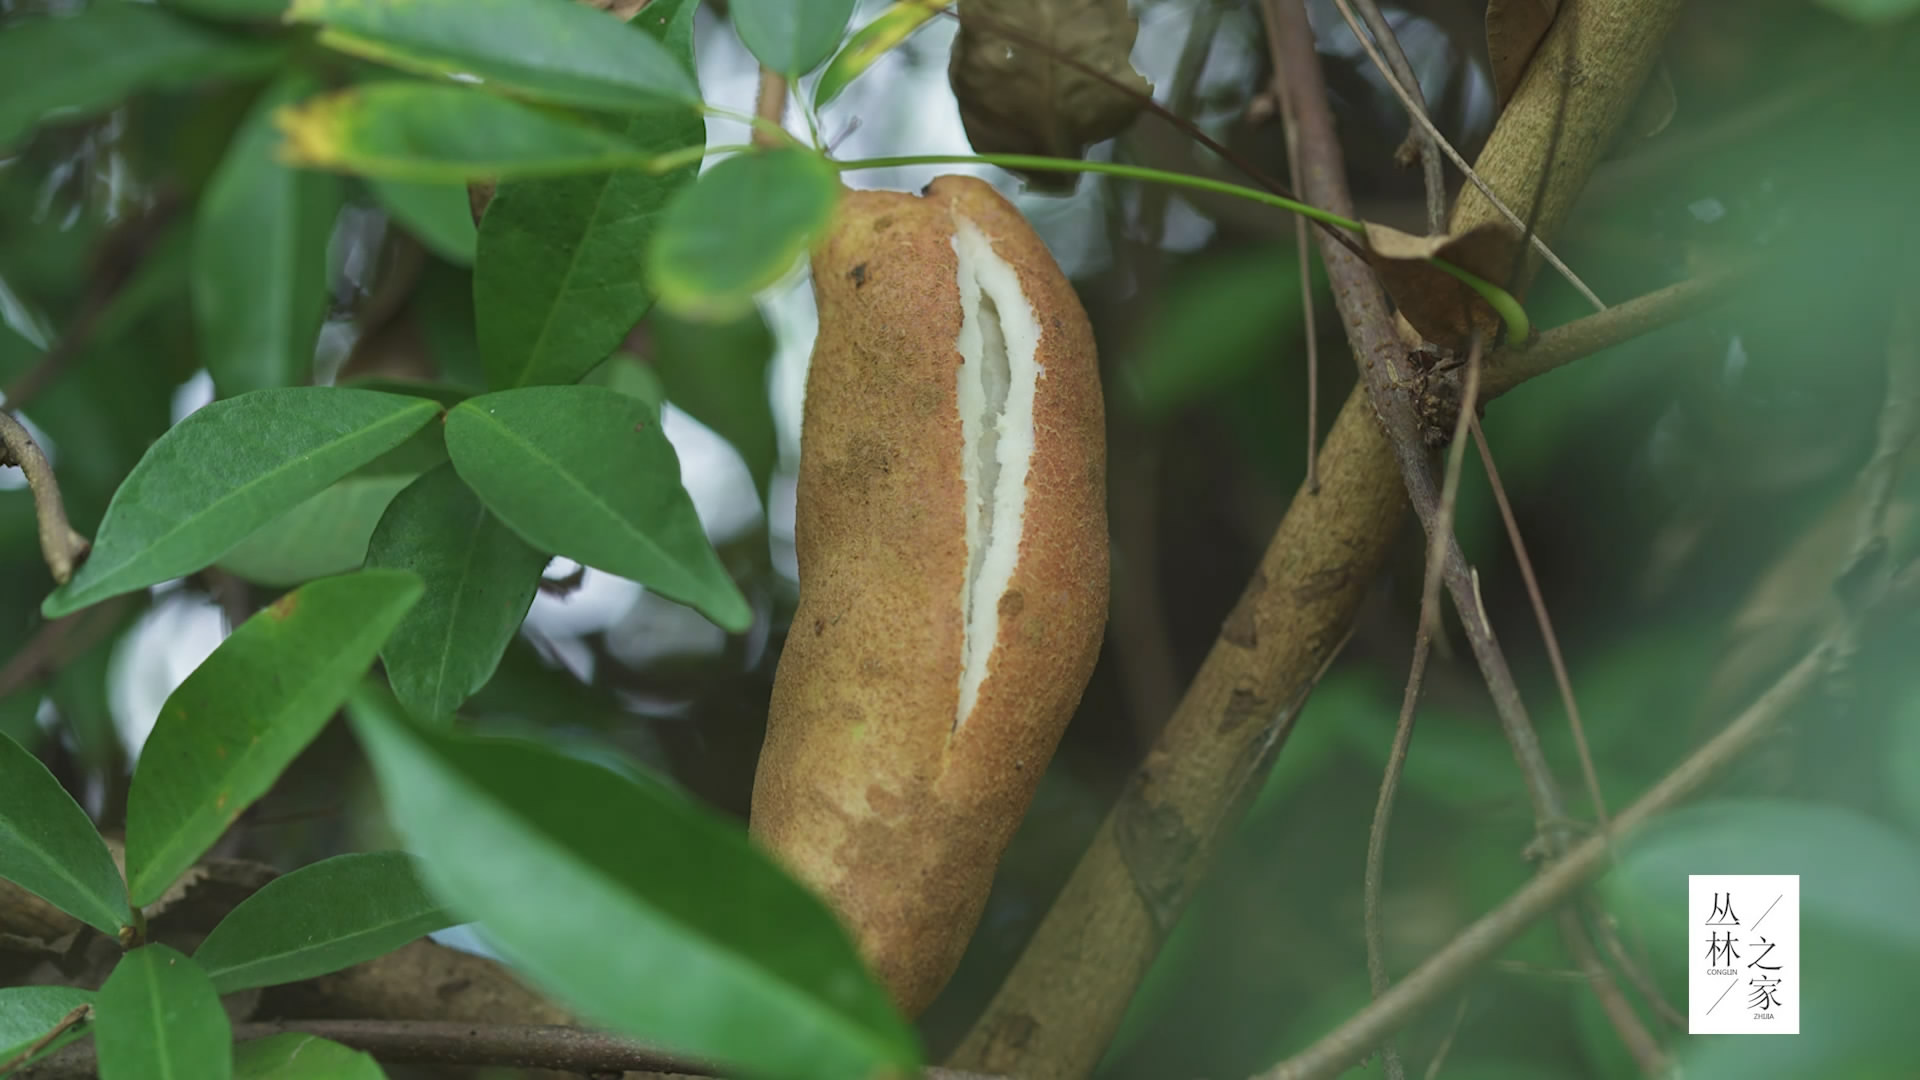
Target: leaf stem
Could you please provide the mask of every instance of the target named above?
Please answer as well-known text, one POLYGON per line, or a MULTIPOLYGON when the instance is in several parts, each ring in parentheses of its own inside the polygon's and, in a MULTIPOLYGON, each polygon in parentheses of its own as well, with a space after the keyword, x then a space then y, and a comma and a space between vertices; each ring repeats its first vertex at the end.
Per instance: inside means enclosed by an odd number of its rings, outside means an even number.
MULTIPOLYGON (((988 164, 1010 169, 1103 174, 1150 183, 1159 183, 1228 195, 1272 206, 1347 231, 1364 235, 1364 224, 1291 198, 1224 181, 1129 164, 1015 154, 887 156, 832 162, 840 171, 933 164, 988 164)), ((1467 285, 1482 297, 1505 322, 1508 345, 1519 348, 1530 334, 1530 324, 1524 309, 1511 294, 1474 274, 1436 257, 1423 260, 1467 285)))

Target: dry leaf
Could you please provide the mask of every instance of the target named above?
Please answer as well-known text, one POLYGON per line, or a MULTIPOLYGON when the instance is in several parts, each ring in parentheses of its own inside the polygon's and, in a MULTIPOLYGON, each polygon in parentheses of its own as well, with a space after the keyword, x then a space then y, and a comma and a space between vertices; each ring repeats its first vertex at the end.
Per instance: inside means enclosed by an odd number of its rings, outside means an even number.
MULTIPOLYGON (((1088 145, 1116 136, 1130 124, 1141 108, 1139 102, 1113 85, 1114 81, 1145 95, 1152 87, 1131 65, 1130 55, 1138 28, 1125 0, 965 0, 957 7, 961 26, 953 47, 949 76, 971 145, 979 153, 1014 153, 1079 158, 1088 145), (1084 69, 1053 59, 1055 54, 1068 56, 1079 65, 1108 77, 1100 80, 1084 69)), ((1078 176, 1070 173, 1024 174, 1036 189, 1070 192, 1078 176)))
POLYGON ((1561 5, 1561 0, 1489 0, 1485 20, 1490 69, 1498 108, 1503 109, 1520 84, 1529 62, 1548 31, 1561 5))
POLYGON ((1470 287, 1425 260, 1436 257, 1498 285, 1510 275, 1518 242, 1518 231, 1501 222, 1486 223, 1459 235, 1419 236, 1368 221, 1365 225, 1365 245, 1369 261, 1403 318, 1427 341, 1458 351, 1467 347, 1475 322, 1486 334, 1488 343, 1498 339, 1502 320, 1470 287))

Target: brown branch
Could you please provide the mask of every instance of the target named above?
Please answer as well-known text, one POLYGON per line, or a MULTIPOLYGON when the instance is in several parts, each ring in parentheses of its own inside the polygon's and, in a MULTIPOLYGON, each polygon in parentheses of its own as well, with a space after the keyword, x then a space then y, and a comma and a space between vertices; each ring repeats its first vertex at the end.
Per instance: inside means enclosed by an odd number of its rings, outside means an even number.
MULTIPOLYGON (((1322 448, 1320 495, 1295 499, 1187 693, 1104 822, 1010 974, 951 1061, 957 1066, 1038 1079, 1084 1076, 1098 1063, 1137 985, 1250 794, 1264 778, 1317 674, 1350 630, 1357 607, 1402 524, 1406 499, 1393 454, 1364 389, 1356 389, 1338 414, 1322 448)), ((1646 59, 1670 22, 1677 0, 1634 0, 1624 22, 1610 17, 1581 37, 1582 92, 1631 98, 1649 63, 1646 59), (1604 68, 1607 62, 1624 64, 1628 85, 1604 68)), ((1570 144, 1546 189, 1555 212, 1540 214, 1542 233, 1551 233, 1598 156, 1583 141, 1606 144, 1599 127, 1616 123, 1626 108, 1577 102, 1566 111, 1570 144)), ((1548 117, 1558 111, 1559 84, 1524 85, 1500 122, 1535 129, 1543 94, 1548 117)), ((1536 162, 1546 151, 1495 129, 1500 154, 1536 162)), ((1525 169, 1482 157, 1478 171, 1507 181, 1525 169)), ((1379 354, 1356 349, 1367 364, 1379 354)))
POLYGON ((46 564, 56 583, 65 584, 90 549, 90 541, 70 526, 52 467, 28 430, 10 412, 0 411, 0 466, 18 466, 23 472, 34 499, 40 544, 46 564))
MULTIPOLYGON (((232 1031, 237 1043, 286 1034, 310 1034, 362 1051, 387 1064, 535 1068, 591 1074, 632 1071, 708 1076, 715 1075, 713 1067, 676 1056, 654 1044, 574 1027, 543 1025, 496 1025, 435 1021, 349 1020, 307 1020, 237 1024, 232 1031)), ((21 1080, 63 1080, 93 1075, 96 1057, 92 1041, 65 1049, 19 1075, 21 1080)), ((970 1074, 935 1068, 921 1074, 929 1080, 983 1080, 970 1074)))
MULTIPOLYGON (((1480 597, 1476 578, 1453 536, 1425 442, 1400 363, 1407 351, 1387 312, 1384 295, 1365 261, 1329 244, 1321 251, 1370 397, 1385 429, 1417 516, 1440 557, 1440 573, 1462 621, 1464 632, 1492 697, 1498 719, 1527 785, 1537 824, 1552 853, 1567 846, 1565 804, 1480 597)), ((1352 203, 1339 143, 1304 7, 1282 0, 1266 0, 1270 36, 1279 40, 1301 130, 1303 193, 1315 204, 1350 216, 1352 203)), ((1560 919, 1561 934, 1636 1060, 1650 1073, 1664 1067, 1664 1056, 1639 1021, 1590 943, 1577 916, 1560 919)), ((1528 209, 1538 229, 1549 225, 1540 216, 1556 180, 1550 173, 1539 183, 1523 189, 1541 198, 1528 209)), ((1554 122, 1543 134, 1554 143, 1567 134, 1566 119, 1573 103, 1553 103, 1554 122)), ((1557 81, 1548 84, 1558 97, 1568 94, 1557 81)), ((1572 19, 1559 24, 1571 34, 1572 19)), ((1470 383, 1478 372, 1470 366, 1470 383)))
POLYGON ((1775 722, 1821 675, 1837 647, 1839 629, 1815 646, 1726 727, 1615 818, 1611 830, 1591 836, 1554 861, 1500 905, 1470 925, 1386 993, 1304 1051, 1262 1074, 1258 1080, 1321 1080, 1338 1074, 1497 954, 1543 916, 1571 900, 1576 892, 1609 865, 1611 848, 1691 794, 1766 734, 1775 722))
POLYGON ((1483 405, 1528 380, 1578 360, 1681 321, 1731 298, 1739 287, 1751 282, 1760 272, 1759 264, 1745 264, 1708 273, 1655 291, 1547 331, 1523 349, 1499 349, 1490 354, 1480 396, 1483 405))
POLYGON ((48 1045, 74 1027, 90 1018, 92 1011, 92 1004, 83 1004, 75 1007, 66 1014, 49 1030, 37 1038, 18 1053, 0 1064, 0 1075, 7 1075, 42 1052, 48 1045))

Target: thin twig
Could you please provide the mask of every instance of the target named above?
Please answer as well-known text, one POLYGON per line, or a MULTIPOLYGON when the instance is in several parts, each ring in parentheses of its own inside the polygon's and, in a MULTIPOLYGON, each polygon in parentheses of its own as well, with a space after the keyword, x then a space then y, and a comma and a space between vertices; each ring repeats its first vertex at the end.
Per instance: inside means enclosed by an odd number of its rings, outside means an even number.
POLYGON ((1436 1049, 1433 1057, 1424 1075, 1425 1080, 1436 1080, 1466 1016, 1469 998, 1463 994, 1444 1038, 1436 1049))
MULTIPOLYGON (((1319 360, 1315 306, 1312 286, 1308 228, 1305 219, 1295 215, 1293 222, 1306 349, 1307 397, 1306 444, 1306 491, 1317 496, 1320 489, 1318 463, 1319 424, 1318 416, 1319 360)), ((1297 123, 1292 97, 1282 70, 1277 44, 1269 34, 1269 46, 1274 67, 1274 86, 1281 105, 1282 123, 1290 183, 1296 191, 1301 187, 1297 123)))
POLYGON ((5 697, 59 670, 72 660, 88 651, 119 623, 123 610, 135 601, 131 595, 121 595, 79 612, 43 623, 35 633, 0 669, 0 699, 5 697))
POLYGON ((1417 83, 1409 83, 1415 88, 1411 91, 1402 84, 1379 51, 1358 24, 1348 6, 1348 0, 1336 0, 1342 14, 1357 39, 1386 82, 1408 111, 1413 123, 1423 129, 1434 144, 1441 148, 1466 177, 1510 223, 1521 230, 1531 244, 1554 269, 1558 272, 1599 312, 1608 307, 1548 246, 1543 238, 1497 196, 1465 159, 1439 131, 1415 96, 1418 92, 1417 83))
MULTIPOLYGON (((1437 235, 1445 232, 1446 194, 1437 129, 1432 123, 1423 91, 1400 42, 1375 0, 1353 0, 1391 70, 1383 72, 1394 85, 1405 90, 1402 100, 1410 115, 1410 129, 1399 153, 1403 158, 1410 153, 1417 156, 1422 167, 1429 235, 1437 235)), ((1347 0, 1338 0, 1341 12, 1355 36, 1365 46, 1365 37, 1355 23, 1347 0)), ((1370 49, 1369 55, 1379 67, 1380 61, 1370 49)))
MULTIPOLYGON (((388 1064, 529 1068, 593 1074, 633 1071, 706 1076, 714 1075, 714 1067, 673 1054, 657 1045, 580 1028, 545 1025, 495 1025, 445 1021, 376 1020, 299 1020, 237 1024, 232 1030, 235 1042, 246 1042, 283 1034, 310 1034, 362 1051, 388 1064)), ((55 1080, 92 1075, 96 1059, 92 1041, 67 1048, 20 1074, 19 1080, 55 1080)), ((976 1075, 932 1067, 921 1074, 929 1080, 976 1080, 976 1075)))
POLYGON ((1495 500, 1514 551, 1547 652, 1550 664, 1567 716, 1598 825, 1604 830, 1608 824, 1607 811, 1567 668, 1536 573, 1480 423, 1470 410, 1464 410, 1495 500))
POLYGON ((46 564, 56 583, 65 584, 90 549, 90 541, 70 526, 57 480, 50 464, 28 430, 10 413, 0 409, 0 466, 18 466, 23 472, 34 499, 40 544, 46 564))
POLYGON ((1769 732, 1775 721, 1817 681, 1835 650, 1838 631, 1816 644, 1757 700, 1614 819, 1612 829, 1589 837, 1542 870, 1496 908, 1482 916, 1377 999, 1302 1052, 1262 1074, 1258 1080, 1324 1080, 1339 1073, 1492 958, 1547 913, 1564 904, 1592 878, 1610 866, 1610 849, 1694 792, 1769 732))
MULTIPOLYGON (((1559 854, 1568 844, 1564 803, 1507 661, 1487 617, 1475 576, 1442 514, 1442 506, 1421 429, 1398 368, 1405 351, 1387 315, 1384 296, 1365 263, 1330 245, 1322 251, 1372 401, 1385 427, 1411 501, 1432 544, 1444 548, 1441 572, 1532 800, 1536 825, 1550 853, 1559 854)), ((1304 8, 1279 0, 1266 0, 1270 32, 1284 41, 1287 77, 1294 82, 1301 132, 1303 188, 1313 199, 1337 213, 1352 205, 1342 157, 1304 8)), ((1588 974, 1595 993, 1637 1060, 1651 1072, 1665 1061, 1599 960, 1577 919, 1562 919, 1560 927, 1568 948, 1588 974)))
POLYGON ((1430 534, 1423 578, 1419 617, 1421 629, 1431 635, 1439 633, 1440 619, 1438 597, 1448 542, 1452 539, 1457 496, 1463 465, 1467 431, 1474 422, 1481 375, 1482 336, 1476 327, 1472 335, 1466 364, 1462 397, 1450 443, 1436 520, 1430 534))
MULTIPOLYGON (((1397 791, 1410 745, 1426 665, 1431 649, 1431 638, 1424 620, 1416 629, 1413 655, 1396 731, 1383 776, 1369 835, 1363 886, 1363 926, 1371 992, 1376 998, 1386 990, 1390 981, 1386 970, 1380 902, 1384 875, 1384 858, 1397 791)), ((1404 1071, 1395 1048, 1390 1041, 1382 1047, 1389 1074, 1402 1075, 1404 1071)))
POLYGON ((90 1018, 92 1013, 92 1004, 83 1004, 75 1007, 66 1014, 48 1031, 36 1039, 20 1052, 0 1064, 0 1075, 8 1074, 39 1054, 51 1043, 74 1027, 90 1018))

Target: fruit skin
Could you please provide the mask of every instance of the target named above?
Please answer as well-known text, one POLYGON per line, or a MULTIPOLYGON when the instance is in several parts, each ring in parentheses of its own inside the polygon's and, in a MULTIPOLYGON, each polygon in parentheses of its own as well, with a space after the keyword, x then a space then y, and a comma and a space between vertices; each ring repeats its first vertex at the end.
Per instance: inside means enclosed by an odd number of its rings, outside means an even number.
POLYGON ((983 908, 997 866, 1080 699, 1102 644, 1108 599, 1104 415, 1092 329, 1068 280, 1021 214, 982 180, 949 175, 918 196, 863 190, 846 195, 811 263, 820 327, 807 384, 796 514, 800 602, 778 667, 752 803, 751 831, 776 859, 827 899, 908 1017, 928 1005, 955 970, 983 908), (1039 327, 1032 450, 1017 561, 1000 602, 998 635, 974 709, 956 731, 962 660, 962 591, 968 567, 957 339, 963 318, 955 248, 956 214, 974 223, 1017 274, 1039 327))

